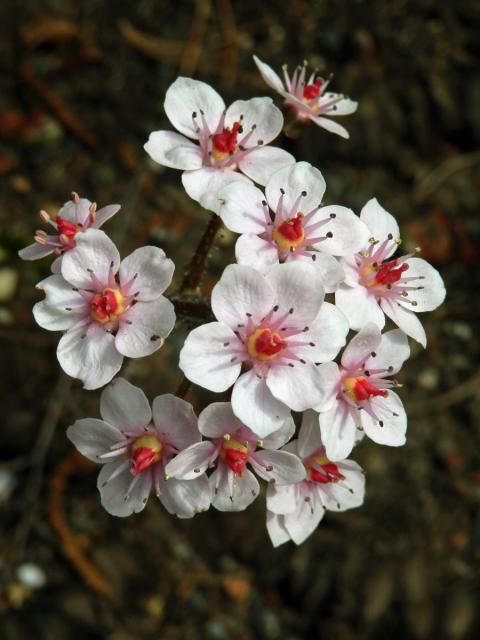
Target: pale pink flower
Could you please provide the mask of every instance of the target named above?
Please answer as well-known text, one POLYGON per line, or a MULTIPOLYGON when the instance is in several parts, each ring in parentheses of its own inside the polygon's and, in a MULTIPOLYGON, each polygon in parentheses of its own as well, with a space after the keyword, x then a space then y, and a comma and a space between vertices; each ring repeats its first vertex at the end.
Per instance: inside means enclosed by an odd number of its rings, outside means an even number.
POLYGON ((361 506, 364 500, 365 486, 364 472, 357 463, 351 460, 343 460, 339 462, 333 462, 328 459, 319 434, 317 416, 312 410, 304 414, 298 438, 282 448, 299 456, 306 468, 306 479, 290 486, 269 485, 267 496, 267 529, 274 547, 291 540, 298 545, 304 542, 316 529, 326 510, 343 511, 361 506))
POLYGON ((120 209, 120 204, 108 205, 97 211, 97 205, 84 198, 80 198, 77 193, 73 192, 70 201, 66 202, 56 215, 52 217, 45 211, 40 212, 41 220, 54 228, 56 234, 48 235, 44 230, 37 230, 35 236, 35 243, 19 251, 18 255, 25 260, 37 260, 53 253, 57 258, 53 262, 51 268, 54 273, 59 273, 61 264, 62 256, 76 245, 75 239, 77 234, 91 228, 99 228, 120 209))
POLYGON ((327 391, 323 369, 320 365, 333 359, 345 342, 349 324, 335 305, 323 302, 324 295, 318 272, 312 265, 301 262, 273 265, 266 277, 250 267, 239 265, 229 265, 212 291, 212 309, 218 321, 206 324, 195 329, 188 335, 180 355, 180 368, 191 381, 214 392, 223 392, 233 385, 232 398, 233 413, 259 437, 264 437, 281 427, 291 410, 301 411, 321 404, 327 391), (248 370, 241 375, 242 363, 248 370))
POLYGON ((297 66, 291 77, 288 73, 286 64, 283 68, 284 82, 270 66, 253 56, 255 62, 265 82, 285 99, 285 106, 293 109, 300 120, 311 121, 317 125, 344 138, 349 138, 349 133, 343 126, 324 116, 343 116, 352 114, 356 111, 358 103, 341 94, 326 91, 330 82, 313 73, 307 78, 307 65, 297 66))
POLYGON ((362 209, 360 218, 369 228, 371 237, 368 244, 358 253, 341 261, 345 272, 345 281, 335 293, 335 304, 345 313, 352 329, 359 330, 368 322, 373 322, 382 330, 386 315, 403 331, 425 347, 427 340, 424 329, 414 312, 432 311, 443 302, 446 293, 443 281, 437 270, 424 260, 416 257, 412 254, 392 258, 400 242, 398 225, 393 217, 375 199, 371 199, 362 209))
POLYGON ((254 98, 246 101, 238 100, 226 109, 223 99, 213 88, 203 82, 180 76, 167 90, 164 107, 170 122, 181 134, 168 131, 158 131, 151 133, 144 147, 153 160, 167 167, 183 170, 182 181, 187 194, 206 208, 216 212, 218 208, 217 190, 224 184, 232 180, 255 181, 263 185, 276 170, 295 161, 287 151, 267 145, 281 132, 283 125, 283 116, 269 98, 254 98))
POLYGON ((392 446, 404 445, 407 426, 407 417, 400 398, 392 389, 400 385, 389 377, 398 372, 411 353, 406 335, 400 330, 389 331, 382 335, 379 328, 374 323, 369 323, 349 342, 342 355, 340 368, 334 363, 330 364, 332 377, 332 404, 325 403, 319 417, 321 435, 328 457, 332 460, 340 460, 347 457, 355 444, 358 432, 363 432, 377 443, 392 446))
POLYGON ((209 479, 213 506, 221 511, 242 511, 253 502, 259 492, 259 485, 255 475, 247 468, 248 464, 260 478, 276 485, 283 485, 297 482, 305 478, 306 472, 298 457, 290 453, 276 450, 287 442, 294 435, 295 425, 290 416, 274 434, 262 439, 243 424, 234 414, 230 402, 210 404, 199 416, 198 427, 203 436, 212 439, 193 444, 178 454, 166 467, 166 475, 183 480, 190 480, 205 472, 207 468, 216 467, 209 479))
POLYGON ((95 389, 109 382, 121 367, 124 356, 135 358, 148 355, 160 348, 174 326, 175 316, 173 305, 162 294, 171 281, 175 265, 159 247, 143 247, 135 251, 121 262, 117 247, 102 231, 91 229, 77 236, 76 246, 63 256, 60 275, 53 275, 40 282, 36 287, 45 291, 46 298, 34 306, 33 313, 38 324, 49 331, 67 331, 60 340, 57 350, 57 355, 60 365, 68 375, 82 380, 85 389, 95 389))
POLYGON ((176 453, 201 439, 197 426, 197 421, 191 405, 183 400, 170 394, 158 395, 153 402, 153 423, 151 407, 143 391, 121 378, 117 378, 101 394, 100 412, 103 420, 89 418, 76 421, 67 431, 67 436, 81 453, 91 461, 103 464, 97 483, 103 507, 112 515, 123 517, 142 511, 153 489, 168 512, 182 518, 190 518, 198 512, 207 510, 210 505, 210 495, 208 479, 204 473, 189 481, 165 479, 165 467, 176 453))
POLYGON ((232 182, 218 192, 221 206, 218 212, 226 227, 233 231, 244 234, 237 240, 236 255, 238 263, 256 268, 264 273, 268 272, 272 265, 282 262, 303 260, 311 263, 320 271, 326 292, 333 292, 344 279, 343 270, 334 256, 347 256, 363 248, 369 239, 369 230, 350 209, 339 205, 321 206, 326 186, 322 173, 307 162, 299 162, 276 172, 266 184, 265 194, 252 184, 232 182))

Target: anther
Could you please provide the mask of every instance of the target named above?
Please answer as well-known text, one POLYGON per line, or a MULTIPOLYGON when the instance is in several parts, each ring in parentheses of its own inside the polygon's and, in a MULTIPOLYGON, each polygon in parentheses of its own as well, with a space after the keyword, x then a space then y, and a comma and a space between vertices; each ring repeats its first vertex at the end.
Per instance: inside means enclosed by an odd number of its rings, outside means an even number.
POLYGON ((328 216, 332 219, 336 218, 336 214, 334 213, 330 213, 330 216, 328 216))

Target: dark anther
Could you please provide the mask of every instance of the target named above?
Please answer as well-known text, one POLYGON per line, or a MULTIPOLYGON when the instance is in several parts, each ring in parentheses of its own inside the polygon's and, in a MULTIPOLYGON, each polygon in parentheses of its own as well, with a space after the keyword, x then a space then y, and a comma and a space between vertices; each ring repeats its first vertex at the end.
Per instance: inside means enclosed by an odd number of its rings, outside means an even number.
POLYGON ((384 422, 380 420, 379 423, 380 427, 383 427, 384 426, 384 422))
POLYGON ((333 233, 330 231, 326 233, 326 237, 328 238, 332 238, 333 237, 333 233))
POLYGON ((301 194, 304 198, 307 194, 307 193, 304 189, 301 193, 301 194))
POLYGON ((275 312, 278 311, 279 307, 280 306, 276 305, 273 307, 273 311, 275 312))
POLYGON ((311 259, 314 261, 316 261, 317 257, 315 253, 314 252, 311 256, 311 259))
POLYGON ((280 191, 283 196, 285 193, 284 189, 282 188, 280 188, 280 191))
POLYGON ((336 214, 334 213, 330 213, 330 218, 332 219, 336 218, 336 214))
POLYGON ((294 308, 290 308, 289 310, 289 314, 293 314, 294 310, 294 308))
POLYGON ((152 342, 156 341, 160 339, 160 336, 158 335, 152 335, 150 338, 150 339, 152 342))

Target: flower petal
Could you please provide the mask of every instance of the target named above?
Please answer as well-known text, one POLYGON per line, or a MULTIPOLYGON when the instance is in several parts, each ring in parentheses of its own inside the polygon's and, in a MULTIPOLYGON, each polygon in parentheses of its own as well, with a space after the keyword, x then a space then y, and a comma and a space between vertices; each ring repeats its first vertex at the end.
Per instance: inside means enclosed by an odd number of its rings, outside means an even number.
POLYGON ((336 483, 331 483, 322 487, 322 496, 326 509, 334 511, 343 511, 361 506, 364 502, 365 490, 365 475, 359 465, 352 460, 342 460, 337 463, 338 470, 346 479, 336 483))
POLYGON ((169 461, 165 468, 166 475, 179 479, 186 480, 191 480, 199 477, 218 456, 217 446, 213 442, 207 441, 203 441, 192 444, 176 455, 173 459, 169 461))
POLYGON ((161 439, 179 450, 184 449, 192 444, 200 441, 201 437, 198 429, 197 420, 192 405, 184 400, 171 394, 163 394, 155 398, 152 405, 154 426, 161 439))
POLYGON ((305 363, 298 361, 292 366, 283 365, 271 367, 267 374, 266 383, 271 392, 274 397, 295 411, 303 411, 318 405, 324 401, 325 391, 322 377, 316 366, 311 362, 306 361, 305 363))
POLYGON ((277 206, 283 190, 283 209, 286 213, 285 218, 294 216, 299 212, 307 213, 319 206, 325 193, 326 185, 324 178, 319 170, 306 162, 298 162, 274 173, 266 186, 266 197, 271 209, 277 212, 277 206), (305 197, 301 193, 306 193, 305 197))
POLYGON ((377 325, 379 329, 383 329, 385 322, 384 314, 377 301, 363 286, 353 287, 341 285, 335 293, 335 303, 348 319, 351 329, 356 330, 360 330, 368 323, 373 323, 377 325))
MULTIPOLYGON (((358 106, 358 102, 352 100, 348 98, 343 98, 334 104, 328 114, 332 116, 340 116, 349 115, 355 112, 358 106)), ((331 92, 327 92, 322 96, 327 100, 331 100, 331 99, 339 97, 339 94, 331 92)))
POLYGON ((243 511, 253 502, 259 493, 260 489, 258 482, 254 475, 247 469, 245 469, 242 476, 237 476, 223 464, 219 464, 215 472, 210 477, 210 485, 213 491, 212 505, 220 511, 228 512, 231 511, 243 511))
POLYGON ((323 517, 325 511, 313 490, 310 494, 305 496, 296 512, 292 514, 288 514, 284 516, 284 525, 292 540, 298 545, 303 543, 315 530, 323 517), (304 499, 309 497, 309 500, 304 499))
POLYGON ((267 509, 273 513, 280 514, 294 513, 298 507, 298 485, 287 485, 277 486, 273 483, 268 485, 267 494, 267 509))
POLYGON ((135 295, 136 301, 151 301, 157 299, 165 290, 170 285, 175 267, 173 262, 167 257, 162 249, 152 246, 145 246, 136 250, 121 262, 120 267, 119 275, 123 293, 127 295, 135 295))
POLYGON ((148 425, 152 418, 152 412, 147 398, 141 389, 133 385, 123 378, 117 378, 102 392, 100 402, 100 413, 104 421, 114 426, 122 432, 129 432, 136 429, 140 430, 148 425))
POLYGON ((120 209, 122 205, 116 204, 111 204, 113 205, 108 205, 96 211, 95 215, 95 219, 91 226, 98 229, 107 221, 117 213, 120 209))
POLYGON ((73 286, 86 289, 92 288, 92 277, 105 286, 108 286, 110 274, 118 271, 120 260, 119 252, 114 244, 103 231, 96 229, 87 229, 86 231, 76 236, 76 246, 63 255, 61 270, 63 277, 73 286))
POLYGON ((162 296, 149 302, 139 302, 130 308, 121 316, 119 329, 115 338, 115 345, 119 352, 125 356, 134 358, 149 355, 161 347, 165 339, 174 327, 176 318, 172 302, 162 296))
POLYGON ((294 338, 301 340, 306 346, 295 347, 295 354, 316 363, 324 362, 328 362, 334 359, 345 342, 349 330, 347 318, 336 306, 330 303, 324 302, 321 306, 319 312, 313 321, 309 323, 309 330, 303 332, 294 338))
POLYGON ((218 195, 219 191, 232 182, 242 181, 250 184, 251 182, 245 175, 231 169, 223 169, 212 167, 203 167, 203 168, 191 171, 184 171, 182 174, 182 183, 188 195, 194 200, 200 203, 203 207, 218 214, 221 205, 221 201, 218 195))
POLYGON ((320 208, 314 216, 309 220, 308 224, 315 224, 317 217, 319 220, 330 219, 321 229, 322 235, 326 233, 331 233, 333 237, 328 237, 313 246, 329 254, 336 256, 347 256, 359 251, 366 245, 371 234, 367 226, 355 214, 352 210, 342 206, 334 205, 320 208))
POLYGON ((240 432, 246 429, 245 425, 237 418, 233 412, 231 402, 216 402, 209 405, 203 410, 199 416, 198 425, 199 430, 202 435, 209 438, 222 438, 226 434, 234 435, 235 432, 240 432))
POLYGON ((256 56, 254 54, 253 58, 256 65, 259 70, 262 77, 266 84, 276 91, 280 92, 284 91, 284 87, 283 83, 280 78, 277 74, 270 66, 263 62, 256 56))
POLYGON ((203 154, 199 145, 192 142, 183 136, 174 132, 166 131, 155 131, 150 134, 148 140, 144 145, 145 150, 153 160, 161 165, 175 169, 186 170, 193 170, 201 168, 203 164, 203 154))
POLYGON ((275 514, 267 510, 267 514, 266 523, 268 533, 273 546, 277 547, 291 539, 283 523, 283 516, 275 514))
POLYGON ((274 482, 278 485, 290 485, 305 479, 306 473, 304 465, 295 454, 284 451, 262 450, 256 452, 249 457, 249 462, 259 476, 269 482, 274 482))
POLYGON ((414 312, 406 309, 398 303, 383 298, 381 302, 381 307, 384 313, 405 333, 421 344, 425 348, 427 343, 427 339, 425 331, 420 321, 414 312))
POLYGON ((295 432, 295 423, 291 415, 285 420, 283 425, 273 433, 262 439, 262 448, 267 449, 274 450, 278 449, 287 443, 291 439, 295 432))
POLYGON ((110 451, 111 447, 125 439, 125 437, 116 427, 101 420, 89 418, 78 420, 68 428, 66 434, 68 438, 82 455, 94 462, 102 462, 100 456, 110 451))
POLYGON ((388 375, 397 373, 401 368, 403 364, 410 356, 410 349, 407 337, 400 329, 388 331, 381 336, 381 341, 377 347, 371 350, 375 352, 375 357, 369 357, 365 363, 365 369, 385 369, 389 370, 388 375))
POLYGON ((109 479, 123 464, 125 467, 125 461, 119 461, 105 464, 98 475, 97 486, 100 492, 102 505, 110 515, 121 517, 125 517, 143 510, 148 499, 152 486, 152 470, 148 469, 135 477, 136 481, 131 490, 129 492, 133 478, 127 465, 124 471, 120 473, 110 480, 109 479))
POLYGON ((287 261, 294 260, 301 260, 313 265, 317 270, 319 274, 319 279, 323 286, 326 294, 335 292, 343 281, 345 276, 342 266, 336 258, 320 250, 309 251, 304 249, 303 251, 294 253, 287 256, 287 261))
POLYGON ((42 328, 53 331, 64 330, 69 329, 79 322, 83 317, 88 316, 89 312, 88 306, 79 293, 73 290, 71 285, 60 275, 53 275, 43 280, 36 285, 36 288, 44 290, 46 296, 44 300, 34 305, 33 312, 36 321, 42 328))
POLYGON ((382 341, 382 337, 381 332, 377 325, 373 323, 367 323, 350 341, 342 354, 341 363, 343 367, 353 369, 358 369, 366 362, 372 352, 376 353, 377 349, 382 341))
POLYGON ((242 181, 237 181, 228 184, 218 192, 218 197, 221 201, 221 205, 218 213, 227 228, 238 233, 247 233, 260 234, 267 230, 267 223, 270 219, 269 214, 265 212, 265 208, 262 204, 265 200, 264 194, 253 184, 242 181))
MULTIPOLYGON (((394 217, 381 206, 376 198, 371 198, 364 206, 361 211, 360 216, 361 221, 365 223, 370 230, 371 234, 378 242, 383 242, 390 234, 394 240, 400 237, 400 231, 397 223, 394 217)), ((384 257, 388 257, 394 253, 397 245, 393 245, 391 249, 384 257)))
POLYGON ((237 263, 241 265, 253 268, 265 275, 267 274, 273 265, 279 264, 279 258, 278 251, 275 245, 272 241, 265 240, 256 235, 250 234, 243 234, 238 239, 235 248, 237 263))
POLYGON ((51 254, 53 251, 52 245, 41 245, 36 242, 18 251, 19 257, 25 260, 30 260, 28 261, 39 259, 51 254))
POLYGON ((328 131, 336 134, 346 139, 350 138, 349 134, 345 127, 336 122, 325 117, 308 116, 311 121, 322 128, 328 131))
POLYGON ((439 306, 444 301, 446 294, 445 286, 439 272, 423 259, 413 257, 408 259, 407 263, 409 267, 405 274, 406 278, 420 278, 416 281, 409 281, 408 284, 415 287, 422 287, 415 290, 408 291, 408 298, 400 298, 398 302, 408 310, 412 309, 412 302, 416 303, 413 309, 416 312, 424 312, 433 310, 439 306))
POLYGON ((320 435, 319 417, 318 413, 312 410, 303 412, 301 425, 296 443, 296 447, 300 458, 305 459, 312 455, 316 450, 322 447, 322 441, 320 435))
POLYGON ((239 166, 240 170, 253 181, 261 185, 266 185, 275 172, 295 164, 295 158, 289 153, 281 148, 270 146, 262 146, 254 149, 250 150, 239 159, 239 166))
POLYGON ((360 414, 356 423, 354 417, 357 410, 341 399, 339 399, 332 405, 330 409, 319 414, 319 421, 321 437, 326 450, 326 457, 333 461, 342 460, 348 456, 354 447, 357 428, 361 423, 360 414))
POLYGON ((283 117, 282 113, 273 103, 272 99, 268 97, 257 97, 247 100, 238 100, 228 107, 225 117, 225 126, 231 128, 235 122, 240 122, 244 132, 239 136, 239 141, 244 148, 250 148, 265 145, 269 143, 279 135, 283 126, 283 117))
POLYGON ((194 480, 182 480, 174 479, 164 480, 159 483, 160 492, 158 496, 160 500, 168 512, 172 514, 176 514, 179 518, 191 518, 197 513, 209 510, 211 499, 211 492, 208 477, 204 475, 194 480))
POLYGON ((367 411, 361 411, 360 416, 361 422, 367 436, 379 444, 391 446, 402 446, 406 441, 407 417, 402 402, 395 392, 389 390, 386 398, 375 397, 371 400, 370 404, 375 414, 376 419, 371 416, 367 411))

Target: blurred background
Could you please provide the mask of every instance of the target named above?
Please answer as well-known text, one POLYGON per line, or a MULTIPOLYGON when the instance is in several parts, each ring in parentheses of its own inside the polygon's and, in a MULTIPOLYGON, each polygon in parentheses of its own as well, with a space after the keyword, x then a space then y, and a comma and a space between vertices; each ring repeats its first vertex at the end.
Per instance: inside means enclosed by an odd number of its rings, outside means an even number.
MULTIPOLYGON (((459 639, 480 637, 480 444, 478 263, 480 159, 479 3, 474 0, 321 1, 145 0, 112 3, 105 0, 2 0, 0 7, 0 311, 1 386, 0 475, 0 640, 145 640, 178 640, 459 639), (429 342, 426 352, 412 342, 412 357, 401 374, 402 394, 409 416, 408 443, 398 450, 363 442, 352 456, 368 471, 365 507, 343 514, 328 513, 314 535, 298 549, 290 543, 274 551, 266 534, 264 502, 260 497, 245 513, 228 515, 212 511, 185 522, 170 517, 153 498, 143 513, 121 521, 105 514, 95 491, 97 468, 75 456, 64 430, 79 417, 98 417, 99 392, 87 392, 61 373, 54 353, 60 334, 43 331, 34 322, 30 308, 42 296, 33 286, 49 273, 49 259, 27 264, 16 257, 17 250, 31 242, 41 208, 54 215, 73 189, 101 206, 118 201, 123 209, 105 227, 125 254, 143 244, 159 244, 177 264, 174 292, 209 218, 183 191, 179 173, 153 164, 141 148, 152 130, 170 128, 162 107, 165 91, 180 73, 210 82, 229 103, 236 99, 271 94, 251 61, 254 53, 277 69, 285 62, 293 67, 306 59, 324 75, 334 73, 331 88, 360 101, 357 114, 338 120, 350 130, 350 142, 310 125, 295 139, 280 138, 276 143, 320 168, 328 181, 325 201, 358 209, 374 195, 399 220, 406 250, 417 245, 443 275, 449 292, 445 305, 423 318, 429 342)), ((175 390, 179 384, 178 353, 192 322, 184 320, 154 357, 126 363, 121 373, 144 389, 149 397, 175 390)), ((225 264, 233 260, 234 235, 220 230, 201 287, 206 297, 225 264)), ((199 412, 213 398, 192 388, 187 397, 199 412)))

